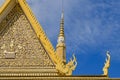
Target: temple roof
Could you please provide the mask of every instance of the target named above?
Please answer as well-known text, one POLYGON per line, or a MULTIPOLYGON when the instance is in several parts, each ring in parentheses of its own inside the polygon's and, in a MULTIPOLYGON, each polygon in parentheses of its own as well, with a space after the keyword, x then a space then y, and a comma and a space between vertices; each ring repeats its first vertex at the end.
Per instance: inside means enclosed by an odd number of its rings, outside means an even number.
MULTIPOLYGON (((33 14, 31 10, 26 2, 26 0, 5 0, 4 4, 0 7, 0 23, 13 8, 16 4, 19 4, 26 16, 34 30, 37 36, 47 52, 52 60, 56 66, 56 68, 60 73, 71 75, 72 71, 74 70, 76 66, 74 66, 75 62, 77 66, 77 64, 75 56, 73 56, 73 60, 72 60, 65 65, 63 64, 61 59, 60 59, 58 55, 57 57, 55 50, 52 45, 48 38, 47 37, 43 29, 42 28, 42 27, 37 20, 33 14)), ((99 76, 93 75, 89 75, 91 76, 85 75, 87 76, 67 76, 66 79, 74 78, 75 80, 75 78, 79 80, 80 78, 82 79, 86 77, 94 77, 98 79, 98 77, 101 77, 101 79, 107 79, 109 78, 105 75, 97 75, 99 76)), ((63 20, 64 15, 62 15, 61 28, 60 33, 62 34, 59 36, 64 36, 63 25, 64 18, 63 20)), ((59 78, 59 77, 54 78, 56 79, 59 78)), ((25 76, 27 75, 25 74, 24 74, 25 76)), ((61 78, 62 78, 62 76, 60 77, 61 78)), ((18 70, 17 68, 16 70, 18 70)), ((13 72, 13 69, 12 70, 13 72)))

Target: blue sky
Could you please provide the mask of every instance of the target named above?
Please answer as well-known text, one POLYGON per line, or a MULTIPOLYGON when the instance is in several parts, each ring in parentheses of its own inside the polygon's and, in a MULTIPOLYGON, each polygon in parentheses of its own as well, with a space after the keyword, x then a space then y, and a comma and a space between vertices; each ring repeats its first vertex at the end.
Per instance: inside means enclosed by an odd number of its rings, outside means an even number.
MULTIPOLYGON (((67 50, 66 55, 67 53, 67 61, 69 61, 72 56, 73 52, 76 55, 78 64, 76 69, 73 73, 73 75, 98 75, 103 74, 102 69, 103 68, 106 57, 106 51, 110 50, 111 56, 111 62, 109 72, 109 76, 112 77, 120 77, 120 36, 119 38, 120 32, 120 0, 64 0, 64 5, 65 25, 65 34, 67 50)), ((45 32, 53 45, 55 47, 57 43, 57 37, 59 33, 60 17, 61 17, 62 7, 62 0, 26 0, 29 4, 35 15, 45 31, 45 32)), ((1 5, 4 0, 0 0, 1 5)))

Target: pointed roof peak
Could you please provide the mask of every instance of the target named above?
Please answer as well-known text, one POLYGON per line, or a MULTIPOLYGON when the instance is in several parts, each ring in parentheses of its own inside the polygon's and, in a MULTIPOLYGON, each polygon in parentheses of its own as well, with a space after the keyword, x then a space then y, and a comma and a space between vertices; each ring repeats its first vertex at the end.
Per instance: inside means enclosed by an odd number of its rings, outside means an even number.
POLYGON ((60 36, 64 37, 64 13, 62 11, 61 18, 60 29, 59 38, 60 36))
POLYGON ((65 37, 64 34, 64 7, 63 0, 62 1, 62 8, 61 19, 60 26, 60 30, 59 37, 65 37))

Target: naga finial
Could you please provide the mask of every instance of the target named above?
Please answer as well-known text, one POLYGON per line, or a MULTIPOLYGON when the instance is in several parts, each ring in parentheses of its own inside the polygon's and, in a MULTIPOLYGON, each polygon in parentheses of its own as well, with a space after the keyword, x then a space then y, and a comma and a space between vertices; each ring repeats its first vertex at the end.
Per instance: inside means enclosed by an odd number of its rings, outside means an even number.
POLYGON ((69 62, 65 65, 60 65, 62 64, 56 65, 56 69, 62 74, 68 75, 72 75, 72 73, 75 69, 77 65, 76 57, 73 55, 73 59, 71 58, 69 62), (60 68, 63 66, 64 66, 64 69, 60 68))
POLYGON ((107 56, 106 61, 103 68, 103 72, 105 73, 102 74, 108 76, 108 70, 110 66, 110 52, 108 50, 106 54, 107 56))
POLYGON ((73 53, 73 59, 69 60, 71 61, 66 64, 67 71, 67 75, 72 75, 72 73, 75 69, 77 65, 77 63, 75 55, 73 53))

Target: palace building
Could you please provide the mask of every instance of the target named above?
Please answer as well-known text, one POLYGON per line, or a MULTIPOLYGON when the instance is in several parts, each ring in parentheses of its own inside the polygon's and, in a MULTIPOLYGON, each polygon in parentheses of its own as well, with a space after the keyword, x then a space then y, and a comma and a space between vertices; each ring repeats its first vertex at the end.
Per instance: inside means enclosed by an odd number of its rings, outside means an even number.
POLYGON ((0 79, 3 80, 23 79, 24 80, 97 80, 99 79, 110 80, 109 76, 108 75, 108 69, 110 65, 110 55, 108 51, 107 54, 107 58, 105 64, 103 68, 103 74, 97 75, 85 75, 79 76, 81 75, 76 76, 72 76, 72 73, 75 69, 77 65, 77 61, 75 56, 73 54, 72 60, 67 63, 66 60, 66 47, 65 43, 64 24, 64 14, 62 11, 60 26, 60 30, 58 38, 58 42, 56 46, 56 49, 54 49, 51 43, 44 32, 41 25, 39 23, 33 14, 31 10, 26 1, 27 0, 5 0, 4 4, 1 6, 0 11, 0 79))

